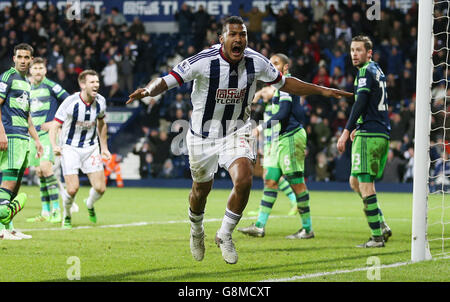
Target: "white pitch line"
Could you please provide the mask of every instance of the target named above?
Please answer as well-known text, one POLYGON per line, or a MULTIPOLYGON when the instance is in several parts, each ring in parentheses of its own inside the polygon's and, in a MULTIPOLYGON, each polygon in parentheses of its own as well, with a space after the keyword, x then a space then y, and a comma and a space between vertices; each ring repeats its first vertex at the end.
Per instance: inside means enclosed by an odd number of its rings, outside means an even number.
MULTIPOLYGON (((374 269, 373 265, 370 267, 364 267, 346 270, 339 270, 331 272, 323 272, 311 274, 290 277, 288 278, 272 279, 262 280, 258 282, 284 282, 300 280, 320 277, 332 275, 351 273, 355 272, 364 271, 370 269, 374 269)), ((382 269, 385 268, 389 268, 402 266, 413 263, 411 262, 398 262, 400 263, 396 263, 388 265, 382 265, 378 268, 382 269)))
MULTIPOLYGON (((125 224, 121 224, 92 226, 82 226, 74 227, 71 229, 64 229, 60 227, 46 228, 34 228, 24 229, 20 228, 20 230, 24 232, 43 231, 62 231, 82 229, 105 228, 113 228, 134 227, 152 225, 178 224, 181 223, 190 223, 190 220, 172 220, 170 221, 161 221, 141 222, 137 222, 125 224)), ((314 219, 323 219, 352 220, 357 220, 366 219, 363 217, 359 218, 353 217, 343 217, 321 216, 313 216, 314 219)), ((272 219, 285 218, 293 218, 297 216, 279 215, 274 215, 269 217, 272 219)), ((221 222, 223 218, 211 218, 209 219, 204 219, 204 222, 221 222)), ((395 221, 410 222, 412 219, 400 218, 394 218, 388 220, 395 221)), ((256 216, 242 217, 241 220, 249 220, 256 219, 256 216)))
MULTIPOLYGON (((325 272, 303 275, 286 278, 262 280, 258 282, 284 282, 315 278, 325 276, 350 273, 367 270, 374 267, 364 267, 362 268, 358 268, 346 270, 341 270, 330 272, 325 272)), ((175 224, 182 223, 189 223, 189 220, 172 220, 170 221, 137 222, 126 224, 103 225, 97 226, 81 226, 72 228, 71 230, 82 229, 105 228, 116 228, 131 227, 153 225, 175 224)), ((39 231, 66 231, 69 229, 55 228, 24 229, 20 230, 26 232, 39 231)), ((314 219, 335 219, 339 220, 348 219, 354 219, 359 220, 364 218, 346 217, 315 216, 314 219)), ((381 265, 379 269, 397 267, 411 264, 414 262, 401 262, 388 265, 381 265)), ((292 218, 296 216, 278 215, 273 215, 270 219, 285 218, 292 218)), ((218 222, 222 221, 222 218, 212 218, 208 219, 204 219, 204 222, 218 222)), ((393 218, 392 221, 410 222, 412 219, 400 218, 393 218)), ((241 220, 252 220, 256 218, 255 216, 242 217, 241 220)), ((433 260, 446 259, 450 259, 450 256, 445 256, 443 257, 433 258, 433 260)))
MULTIPOLYGON (((344 274, 362 271, 365 271, 369 269, 375 269, 375 267, 371 266, 369 267, 363 267, 352 269, 344 270, 340 270, 329 272, 322 272, 291 277, 287 278, 272 279, 262 280, 258 282, 284 282, 315 278, 320 277, 333 275, 344 274)), ((380 269, 389 268, 399 267, 401 266, 413 264, 418 262, 407 261, 409 262, 400 262, 387 265, 380 265, 379 267, 380 269)), ((445 256, 443 257, 436 257, 431 260, 434 261, 444 259, 450 259, 450 256, 445 256)))

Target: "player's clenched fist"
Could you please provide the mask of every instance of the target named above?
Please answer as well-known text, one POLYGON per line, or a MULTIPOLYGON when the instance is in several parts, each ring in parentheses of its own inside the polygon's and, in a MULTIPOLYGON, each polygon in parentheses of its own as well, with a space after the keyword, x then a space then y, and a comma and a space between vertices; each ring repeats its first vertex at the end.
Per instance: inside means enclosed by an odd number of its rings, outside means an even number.
POLYGON ((56 156, 60 156, 61 154, 61 147, 59 146, 54 146, 53 149, 53 151, 56 156))

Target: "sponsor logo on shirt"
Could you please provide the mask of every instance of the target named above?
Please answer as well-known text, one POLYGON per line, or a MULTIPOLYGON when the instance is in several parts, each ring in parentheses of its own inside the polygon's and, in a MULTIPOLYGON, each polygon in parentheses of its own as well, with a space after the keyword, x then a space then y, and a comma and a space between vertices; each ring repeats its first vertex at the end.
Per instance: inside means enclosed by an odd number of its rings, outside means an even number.
POLYGON ((367 79, 365 78, 360 78, 358 81, 358 85, 359 89, 361 87, 365 87, 366 85, 367 79))
POLYGON ((0 84, 0 92, 4 93, 5 91, 6 93, 7 85, 7 84, 2 82, 0 84))
POLYGON ((52 89, 54 93, 59 93, 62 89, 62 87, 58 84, 56 85, 52 88, 52 89))
POLYGON ((91 122, 93 121, 77 121, 76 124, 76 126, 81 127, 83 131, 84 130, 88 130, 96 126, 96 125, 95 121, 91 122))
POLYGON ((20 97, 16 98, 16 102, 20 105, 22 110, 27 111, 29 107, 29 103, 28 99, 29 97, 28 93, 24 91, 20 97))
POLYGON ((246 93, 246 88, 241 89, 235 88, 228 88, 226 89, 217 89, 216 94, 216 104, 223 104, 227 105, 232 104, 238 104, 242 103, 246 93))
POLYGON ((189 62, 185 60, 186 61, 183 61, 180 65, 179 64, 177 69, 183 74, 184 74, 188 71, 190 67, 189 62))

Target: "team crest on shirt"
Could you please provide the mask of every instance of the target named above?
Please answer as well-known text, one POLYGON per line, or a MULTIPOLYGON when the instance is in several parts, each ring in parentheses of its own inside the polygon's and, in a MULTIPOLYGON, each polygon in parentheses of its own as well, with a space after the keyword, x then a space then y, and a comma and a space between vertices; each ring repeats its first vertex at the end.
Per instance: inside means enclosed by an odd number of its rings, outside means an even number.
POLYGON ((22 110, 27 111, 29 107, 29 102, 28 100, 29 96, 27 92, 25 91, 24 91, 21 96, 16 98, 15 101, 18 103, 22 110))
POLYGON ((246 93, 246 88, 241 89, 235 88, 228 88, 226 89, 217 89, 216 94, 216 103, 219 104, 229 105, 230 104, 238 104, 242 103, 246 93))
POLYGON ((186 60, 184 61, 180 64, 179 64, 177 68, 179 72, 183 73, 184 74, 190 69, 190 65, 188 61, 186 60))
POLYGON ((30 102, 30 107, 31 111, 36 112, 34 111, 38 111, 43 104, 43 102, 42 102, 38 99, 37 98, 33 98, 30 102))

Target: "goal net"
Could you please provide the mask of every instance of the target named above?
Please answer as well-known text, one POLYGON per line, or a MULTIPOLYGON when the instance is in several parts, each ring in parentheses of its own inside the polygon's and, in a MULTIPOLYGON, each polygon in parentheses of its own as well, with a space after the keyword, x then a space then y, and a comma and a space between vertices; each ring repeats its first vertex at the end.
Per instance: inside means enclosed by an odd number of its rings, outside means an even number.
POLYGON ((415 137, 413 207, 411 261, 417 261, 450 256, 450 102, 450 69, 450 43, 450 0, 420 0, 419 5, 418 42, 417 67, 415 137))

